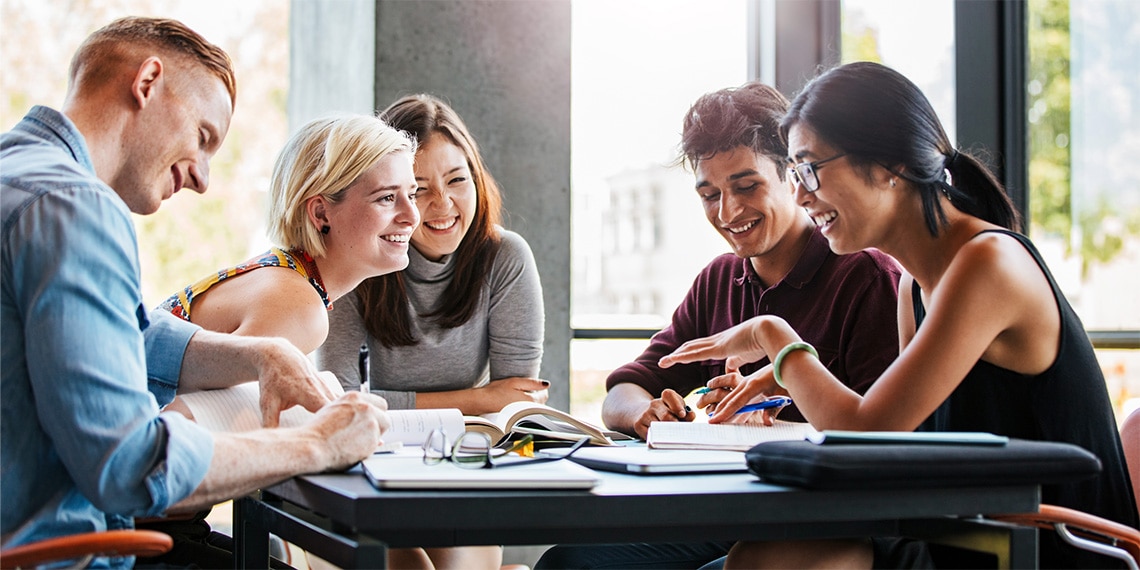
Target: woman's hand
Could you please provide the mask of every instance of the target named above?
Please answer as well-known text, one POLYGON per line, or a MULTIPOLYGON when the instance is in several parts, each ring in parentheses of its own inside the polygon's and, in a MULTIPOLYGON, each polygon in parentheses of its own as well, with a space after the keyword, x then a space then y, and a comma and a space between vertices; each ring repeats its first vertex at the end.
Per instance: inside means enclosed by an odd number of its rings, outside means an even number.
POLYGON ((711 416, 723 400, 730 396, 733 390, 741 383, 745 380, 745 377, 735 370, 726 374, 715 377, 708 381, 705 386, 706 392, 699 397, 696 403, 697 407, 705 410, 706 413, 711 416))
POLYGON ((472 389, 480 408, 486 409, 483 413, 494 413, 499 411, 508 404, 519 401, 523 401, 544 404, 548 398, 549 381, 533 378, 511 377, 492 381, 481 387, 472 389))
POLYGON ((735 386, 714 410, 709 411, 709 423, 760 423, 770 426, 782 407, 741 414, 735 414, 736 411, 749 404, 763 401, 773 395, 783 395, 787 393, 775 384, 772 366, 768 365, 747 376, 742 376, 735 370, 726 375, 713 379, 709 384, 731 376, 738 380, 735 386))
POLYGON ((663 368, 668 368, 675 364, 697 362, 705 360, 725 360, 726 370, 738 370, 742 365, 753 362, 765 357, 767 353, 759 341, 759 332, 768 316, 759 316, 716 334, 684 343, 672 353, 660 359, 658 364, 663 368))

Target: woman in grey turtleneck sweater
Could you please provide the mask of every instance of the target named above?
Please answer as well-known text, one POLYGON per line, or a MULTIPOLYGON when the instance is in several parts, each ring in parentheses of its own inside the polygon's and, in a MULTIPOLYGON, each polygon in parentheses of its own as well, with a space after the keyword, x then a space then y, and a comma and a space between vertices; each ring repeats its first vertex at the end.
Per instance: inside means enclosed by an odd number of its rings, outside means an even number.
MULTIPOLYGON (((318 366, 333 371, 347 390, 359 389, 358 352, 362 344, 367 345, 371 359, 370 390, 386 398, 391 408, 455 408, 472 415, 496 412, 513 401, 546 402, 548 382, 537 378, 542 354, 544 319, 541 285, 531 250, 522 237, 499 226, 501 199, 497 186, 485 170, 476 145, 459 116, 447 104, 429 95, 412 95, 396 101, 380 115, 383 120, 419 139, 414 168, 419 187, 415 198, 423 220, 412 236, 407 270, 364 282, 331 311, 329 337, 317 353, 318 366)), ((438 568, 498 568, 503 555, 497 546, 416 549, 394 549, 390 555, 408 565, 433 565, 438 568)))
POLYGON ((359 389, 358 350, 365 343, 371 356, 370 388, 387 399, 391 409, 455 407, 470 415, 496 412, 509 403, 521 400, 545 402, 547 382, 537 379, 542 353, 544 317, 541 286, 531 250, 522 236, 498 226, 502 204, 497 186, 485 170, 476 145, 459 116, 441 100, 428 95, 413 95, 398 100, 380 115, 388 123, 417 137, 419 143, 414 166, 419 189, 416 198, 422 221, 412 237, 407 270, 364 282, 353 295, 346 295, 331 313, 329 337, 317 354, 318 364, 336 374, 346 389, 359 389))

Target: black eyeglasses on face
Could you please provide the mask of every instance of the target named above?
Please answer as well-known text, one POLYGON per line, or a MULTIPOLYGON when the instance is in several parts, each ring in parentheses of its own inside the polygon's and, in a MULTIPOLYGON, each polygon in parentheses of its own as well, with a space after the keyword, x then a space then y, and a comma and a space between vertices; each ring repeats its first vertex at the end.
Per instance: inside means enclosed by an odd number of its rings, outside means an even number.
POLYGON ((787 170, 797 183, 804 187, 807 192, 814 192, 819 189, 820 183, 817 170, 823 165, 829 162, 845 156, 847 153, 841 153, 829 158, 813 162, 793 164, 787 170))

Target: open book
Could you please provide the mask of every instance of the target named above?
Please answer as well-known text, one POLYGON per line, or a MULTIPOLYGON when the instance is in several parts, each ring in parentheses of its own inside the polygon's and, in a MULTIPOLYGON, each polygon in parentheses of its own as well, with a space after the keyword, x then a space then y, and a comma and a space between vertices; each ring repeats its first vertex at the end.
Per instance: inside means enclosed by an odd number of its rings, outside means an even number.
MULTIPOLYGON (((224 389, 203 391, 179 395, 179 399, 187 408, 195 421, 212 432, 239 432, 255 430, 261 427, 261 416, 259 404, 259 386, 255 381, 224 389)), ((465 431, 464 418, 458 409, 417 409, 413 410, 390 410, 388 414, 392 424, 391 428, 383 434, 384 444, 379 451, 386 451, 405 445, 421 445, 432 430, 438 427, 443 429, 449 439, 455 440, 465 431)), ((298 405, 282 412, 280 418, 280 427, 298 427, 310 421, 314 414, 298 405)))
POLYGON ((788 440, 803 440, 817 433, 811 424, 776 420, 773 426, 766 426, 759 424, 715 424, 692 422, 651 422, 647 439, 649 448, 662 449, 712 449, 746 451, 760 442, 788 440))
POLYGON ((567 413, 545 405, 531 402, 520 401, 509 404, 498 413, 464 417, 467 431, 479 431, 487 434, 493 442, 500 442, 512 434, 530 434, 539 439, 543 438, 575 441, 588 436, 592 445, 608 446, 615 445, 615 441, 632 440, 634 439, 622 433, 606 430, 574 417, 567 413))

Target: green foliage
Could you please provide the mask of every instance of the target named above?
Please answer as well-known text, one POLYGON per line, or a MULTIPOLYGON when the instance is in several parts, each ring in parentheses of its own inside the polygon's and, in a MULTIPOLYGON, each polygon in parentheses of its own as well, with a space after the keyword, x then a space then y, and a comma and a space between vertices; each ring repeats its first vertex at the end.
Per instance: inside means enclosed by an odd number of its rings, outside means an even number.
POLYGON ((1082 275, 1087 275, 1093 263, 1108 263, 1123 251, 1127 238, 1140 234, 1140 210, 1122 211, 1114 205, 1110 204, 1108 198, 1101 195, 1093 207, 1082 206, 1078 226, 1080 233, 1080 251, 1082 266, 1082 275))
POLYGON ((1094 263, 1106 264, 1122 252, 1129 237, 1140 235, 1140 211, 1122 212, 1108 203, 1109 199, 1093 188, 1079 196, 1080 207, 1074 213, 1070 141, 1071 133, 1070 0, 1029 0, 1029 59, 1028 88, 1030 175, 1030 218, 1034 231, 1061 237, 1066 246, 1066 255, 1079 255, 1082 266, 1082 276, 1086 276, 1094 263))
POLYGON ((1035 231, 1063 237, 1063 241, 1071 247, 1072 210, 1071 205, 1071 156, 1068 140, 1070 133, 1070 92, 1069 75, 1070 53, 1068 0, 1029 0, 1029 59, 1028 86, 1030 177, 1029 217, 1035 231))
POLYGON ((845 20, 841 36, 841 60, 845 62, 860 61, 882 62, 882 57, 879 48, 878 30, 866 24, 861 14, 849 14, 849 21, 845 20))

